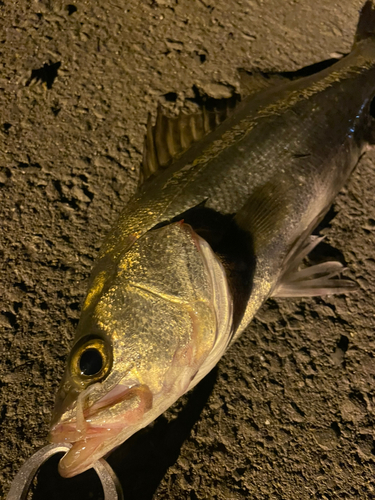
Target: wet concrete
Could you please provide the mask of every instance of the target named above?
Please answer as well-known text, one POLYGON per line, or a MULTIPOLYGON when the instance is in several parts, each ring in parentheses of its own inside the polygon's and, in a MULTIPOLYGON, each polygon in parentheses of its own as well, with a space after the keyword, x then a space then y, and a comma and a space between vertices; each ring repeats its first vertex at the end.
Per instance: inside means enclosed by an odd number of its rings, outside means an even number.
MULTIPOLYGON (((0 212, 0 283, 0 496, 4 496, 15 473, 26 458, 44 444, 55 394, 78 318, 92 262, 106 233, 136 187, 148 111, 154 113, 159 102, 175 108, 194 95, 195 88, 217 98, 238 89, 237 68, 288 72, 350 50, 361 1, 327 1, 143 0, 63 3, 43 0, 5 2, 0 2, 0 212)), ((327 242, 342 253, 349 269, 347 275, 359 283, 359 290, 351 295, 319 299, 270 301, 209 377, 151 426, 128 441, 109 458, 122 481, 126 499, 292 499, 375 498, 374 462, 374 394, 375 258, 374 151, 365 154, 347 186, 334 203, 335 216, 323 230, 327 242)), ((74 484, 57 478, 53 461, 42 470, 33 498, 101 498, 100 488, 93 478, 78 478, 74 484)))

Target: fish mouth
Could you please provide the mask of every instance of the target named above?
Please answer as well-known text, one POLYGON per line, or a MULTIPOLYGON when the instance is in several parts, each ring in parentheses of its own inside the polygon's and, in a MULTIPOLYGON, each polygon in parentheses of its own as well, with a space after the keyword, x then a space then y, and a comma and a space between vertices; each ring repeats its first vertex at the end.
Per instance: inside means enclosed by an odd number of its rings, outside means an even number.
POLYGON ((77 399, 74 418, 64 419, 64 415, 52 428, 49 435, 49 440, 54 443, 71 443, 73 446, 59 462, 59 472, 62 477, 72 477, 92 467, 95 462, 123 441, 117 437, 126 429, 134 427, 142 421, 144 415, 152 408, 153 396, 147 385, 140 385, 131 387, 118 384, 112 390, 89 407, 85 409, 85 402, 89 396, 89 390, 85 390, 77 399))

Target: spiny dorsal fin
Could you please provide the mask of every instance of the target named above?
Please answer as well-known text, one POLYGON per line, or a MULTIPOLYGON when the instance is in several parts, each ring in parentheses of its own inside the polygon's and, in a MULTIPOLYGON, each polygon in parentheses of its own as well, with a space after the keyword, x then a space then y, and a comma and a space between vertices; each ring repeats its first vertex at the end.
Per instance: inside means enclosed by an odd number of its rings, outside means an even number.
POLYGON ((144 144, 143 158, 140 176, 140 184, 159 171, 169 166, 172 161, 180 156, 189 149, 192 144, 198 141, 214 130, 230 115, 239 99, 236 94, 230 98, 217 100, 210 99, 206 105, 202 105, 198 113, 188 114, 181 112, 177 117, 168 117, 163 113, 160 104, 157 111, 156 124, 152 125, 151 115, 148 116, 147 129, 144 144))

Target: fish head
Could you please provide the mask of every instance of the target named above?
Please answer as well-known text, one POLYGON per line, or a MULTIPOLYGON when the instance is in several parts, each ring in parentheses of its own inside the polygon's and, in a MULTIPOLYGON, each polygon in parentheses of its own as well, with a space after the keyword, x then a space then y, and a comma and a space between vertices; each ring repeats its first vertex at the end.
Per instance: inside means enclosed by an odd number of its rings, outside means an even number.
POLYGON ((95 462, 120 444, 137 431, 150 423, 206 374, 216 364, 226 346, 231 327, 231 300, 224 269, 207 243, 186 224, 178 222, 150 231, 140 238, 122 255, 115 259, 107 256, 105 265, 99 261, 93 275, 78 327, 74 344, 68 358, 66 369, 57 395, 50 435, 51 442, 70 442, 73 448, 60 460, 59 469, 61 476, 71 477, 93 466, 95 462))

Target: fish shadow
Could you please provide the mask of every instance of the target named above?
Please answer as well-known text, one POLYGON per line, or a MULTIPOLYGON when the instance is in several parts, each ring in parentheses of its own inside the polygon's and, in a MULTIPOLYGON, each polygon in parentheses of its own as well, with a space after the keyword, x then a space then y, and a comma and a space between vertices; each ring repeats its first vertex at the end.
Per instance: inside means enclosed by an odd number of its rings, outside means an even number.
MULTIPOLYGON (((168 420, 166 416, 162 415, 151 425, 135 434, 113 452, 107 460, 115 472, 121 484, 125 500, 152 500, 157 489, 168 468, 174 464, 179 456, 181 447, 190 434, 193 427, 198 420, 203 409, 207 402, 215 384, 218 369, 214 368, 197 386, 194 390, 186 395, 182 404, 182 408, 177 410, 177 417, 168 420)), ((63 454, 56 454, 43 464, 31 488, 32 500, 67 500, 104 500, 103 491, 98 477, 92 469, 72 478, 64 479, 59 475, 57 470, 58 462, 63 454)))
MULTIPOLYGON (((309 253, 308 258, 311 265, 315 265, 323 262, 332 261, 337 261, 346 266, 346 262, 343 253, 338 249, 332 246, 324 241, 322 241, 309 253)), ((331 204, 331 206, 323 218, 313 231, 313 235, 321 236, 322 229, 330 228, 332 227, 331 223, 338 213, 335 206, 331 204)))

